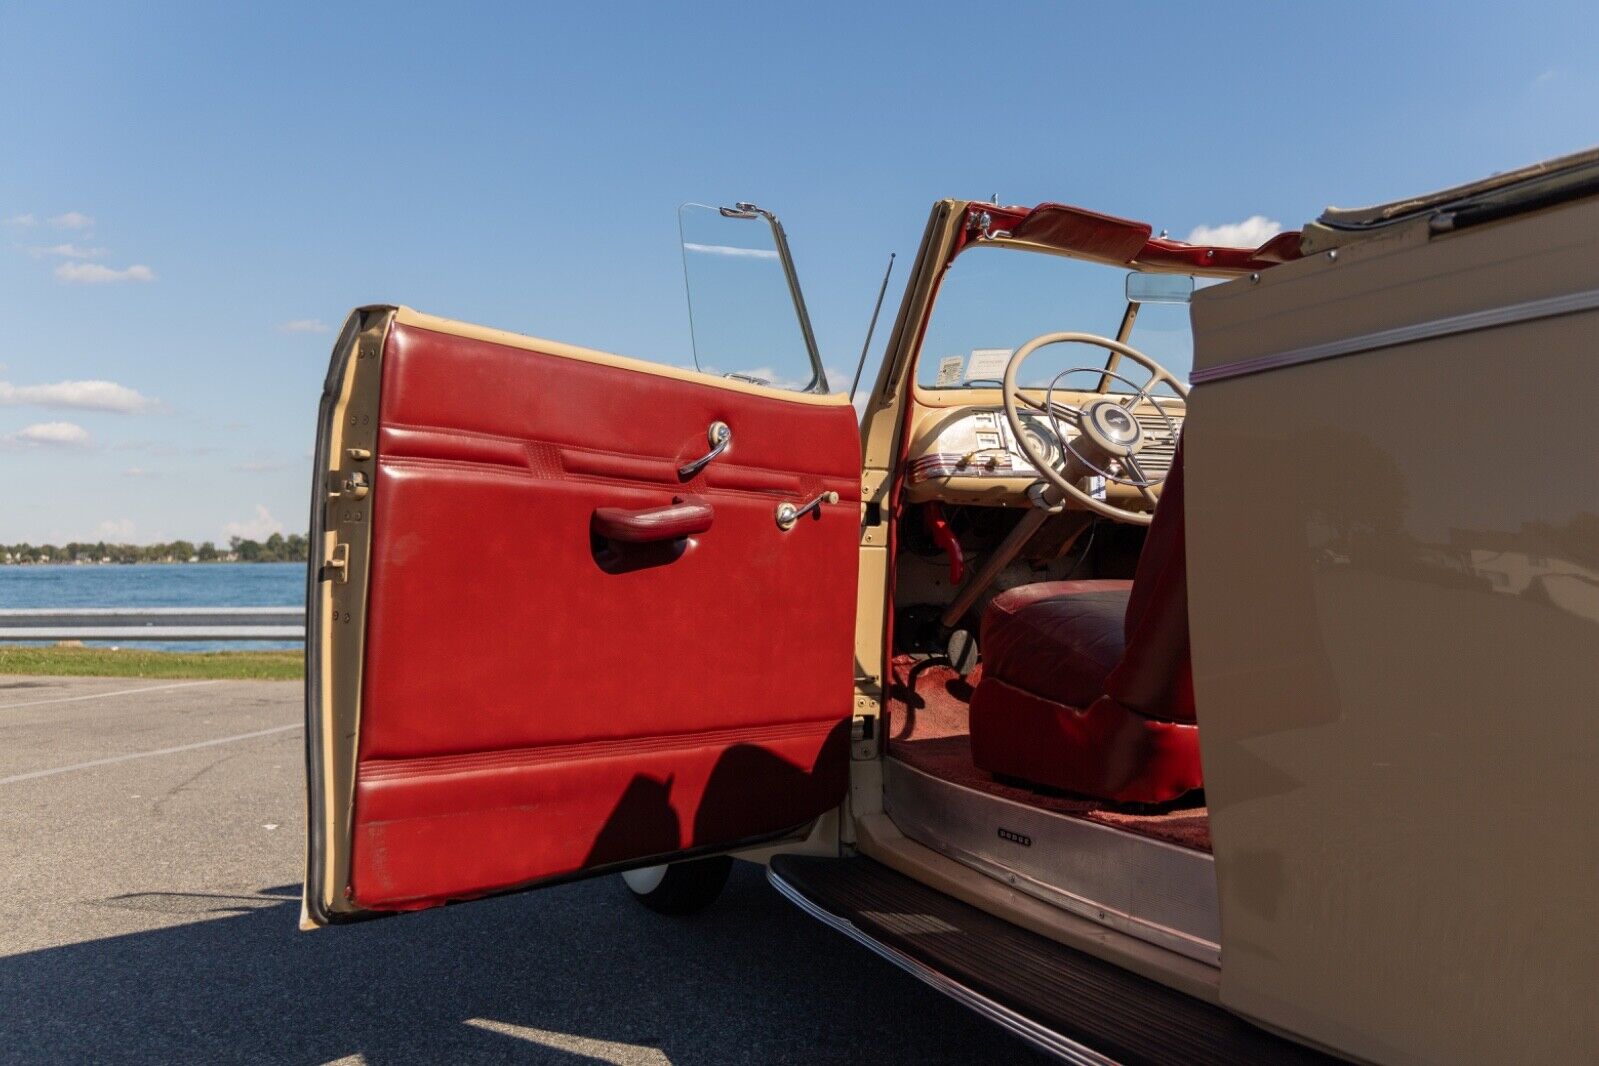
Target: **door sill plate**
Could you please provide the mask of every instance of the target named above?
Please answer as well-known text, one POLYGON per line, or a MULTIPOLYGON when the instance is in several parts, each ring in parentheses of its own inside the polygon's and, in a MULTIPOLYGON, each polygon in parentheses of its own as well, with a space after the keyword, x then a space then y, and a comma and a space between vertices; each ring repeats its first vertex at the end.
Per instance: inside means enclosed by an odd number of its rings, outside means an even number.
POLYGON ((905 836, 1020 891, 1095 922, 1211 966, 1220 966, 1219 906, 1212 855, 1054 811, 1033 807, 938 778, 892 758, 885 759, 885 811, 905 836))

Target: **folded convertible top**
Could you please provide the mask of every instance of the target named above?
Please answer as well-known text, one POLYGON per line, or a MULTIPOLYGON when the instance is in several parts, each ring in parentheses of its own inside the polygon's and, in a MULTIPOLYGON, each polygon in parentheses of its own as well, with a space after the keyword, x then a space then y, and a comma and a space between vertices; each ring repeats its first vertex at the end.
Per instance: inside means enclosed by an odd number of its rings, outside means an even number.
POLYGON ((1599 147, 1533 164, 1428 194, 1410 197, 1384 204, 1357 208, 1328 207, 1316 221, 1305 226, 1300 247, 1306 254, 1349 243, 1397 225, 1424 218, 1432 232, 1446 232, 1599 193, 1599 147))

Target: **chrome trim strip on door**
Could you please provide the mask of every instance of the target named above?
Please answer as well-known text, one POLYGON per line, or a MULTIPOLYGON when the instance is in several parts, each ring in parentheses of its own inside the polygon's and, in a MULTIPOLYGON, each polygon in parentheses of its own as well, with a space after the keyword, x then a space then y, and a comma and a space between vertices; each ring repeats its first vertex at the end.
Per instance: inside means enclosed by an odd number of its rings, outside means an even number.
POLYGON ((1222 380, 1430 339, 1599 308, 1599 288, 1431 320, 1268 355, 1241 360, 1191 372, 1190 381, 1195 385, 1222 380))
POLYGON ((849 937, 926 984, 988 1019, 1037 1048, 1075 1066, 1117 1066, 1115 1061, 999 1003, 892 946, 879 941, 847 919, 834 914, 815 904, 768 866, 766 872, 768 880, 777 891, 809 915, 849 937))

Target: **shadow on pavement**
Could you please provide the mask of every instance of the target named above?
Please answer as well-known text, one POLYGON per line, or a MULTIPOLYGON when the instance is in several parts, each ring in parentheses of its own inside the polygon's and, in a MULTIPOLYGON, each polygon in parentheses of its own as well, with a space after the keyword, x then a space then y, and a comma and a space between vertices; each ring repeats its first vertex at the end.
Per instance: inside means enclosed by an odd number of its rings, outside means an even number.
POLYGON ((325 1062, 359 1054, 371 1065, 455 1060, 568 1063, 607 1061, 670 1063, 899 1061, 969 1063, 1031 1060, 1021 1044, 791 907, 765 885, 759 869, 740 863, 720 903, 701 915, 679 920, 658 916, 634 904, 616 878, 305 934, 297 932, 298 885, 235 895, 130 893, 92 904, 195 917, 187 924, 0 958, 0 1060, 325 1062))

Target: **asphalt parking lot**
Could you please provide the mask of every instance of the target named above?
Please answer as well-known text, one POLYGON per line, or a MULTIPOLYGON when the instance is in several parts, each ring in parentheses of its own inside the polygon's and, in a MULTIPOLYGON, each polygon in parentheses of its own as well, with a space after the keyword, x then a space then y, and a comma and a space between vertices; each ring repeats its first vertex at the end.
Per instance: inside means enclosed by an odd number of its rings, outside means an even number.
POLYGON ((310 934, 296 931, 303 839, 300 686, 289 682, 168 682, 121 679, 0 677, 0 1061, 391 1063, 462 1061, 577 1063, 893 1062, 954 1063, 1035 1061, 1024 1046, 795 909, 767 886, 758 868, 741 863, 719 905, 691 919, 659 917, 632 902, 616 877, 310 934))

